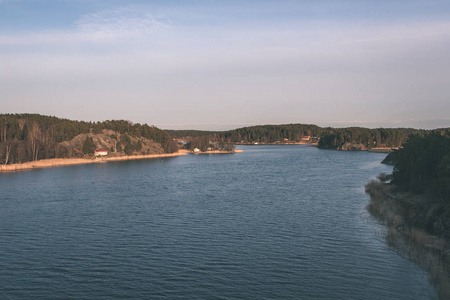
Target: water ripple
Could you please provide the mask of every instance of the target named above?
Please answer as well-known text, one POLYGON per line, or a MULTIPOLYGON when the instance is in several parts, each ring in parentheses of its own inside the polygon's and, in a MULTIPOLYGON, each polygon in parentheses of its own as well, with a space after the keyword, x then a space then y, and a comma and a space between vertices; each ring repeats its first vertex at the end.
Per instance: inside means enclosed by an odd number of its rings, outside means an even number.
POLYGON ((122 299, 130 298, 175 299, 426 299, 435 295, 424 271, 392 251, 375 235, 381 227, 369 217, 364 208, 368 200, 362 188, 366 181, 380 172, 389 172, 390 167, 379 164, 384 156, 376 153, 323 151, 310 147, 262 147, 247 147, 243 154, 224 156, 189 156, 157 161, 145 161, 66 167, 0 175, 0 279, 0 297, 6 299, 122 299))

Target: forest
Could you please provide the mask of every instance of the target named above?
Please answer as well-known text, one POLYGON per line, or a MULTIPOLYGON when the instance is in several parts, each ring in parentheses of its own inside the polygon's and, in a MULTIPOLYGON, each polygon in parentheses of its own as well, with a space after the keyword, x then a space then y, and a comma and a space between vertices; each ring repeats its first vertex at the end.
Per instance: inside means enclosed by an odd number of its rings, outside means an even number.
POLYGON ((430 131, 407 128, 382 128, 372 129, 357 127, 352 127, 348 128, 326 128, 321 135, 318 147, 325 149, 352 150, 352 146, 356 150, 365 150, 378 147, 395 148, 399 147, 407 140, 410 135, 422 135, 430 131))
POLYGON ((167 130, 174 138, 190 138, 203 137, 207 136, 210 140, 218 142, 241 144, 251 144, 255 143, 270 144, 289 142, 300 142, 304 136, 309 136, 318 139, 323 130, 321 127, 315 125, 299 124, 284 124, 280 125, 264 125, 245 127, 227 131, 211 131, 189 130, 167 130))
POLYGON ((82 157, 92 155, 95 148, 109 146, 108 150, 118 155, 149 154, 153 151, 169 153, 175 152, 179 149, 168 133, 155 127, 123 120, 109 120, 102 122, 92 122, 74 121, 55 117, 36 114, 0 114, 0 164, 8 164, 52 158, 82 157))
POLYGON ((392 175, 380 174, 379 179, 387 184, 379 185, 374 179, 366 186, 366 190, 371 196, 369 211, 375 215, 392 223, 393 217, 388 215, 392 212, 402 217, 396 222, 400 224, 404 222, 409 227, 419 228, 432 234, 450 239, 450 132, 433 132, 422 135, 413 135, 398 149, 388 155, 390 161, 394 166, 392 175), (380 190, 384 196, 380 198, 380 190))
POLYGON ((450 205, 450 132, 447 131, 444 135, 436 132, 430 133, 423 136, 416 135, 410 136, 407 142, 403 144, 402 148, 395 151, 393 178, 392 183, 397 186, 399 190, 408 191, 419 193, 429 192, 437 202, 441 202, 450 205))
POLYGON ((88 156, 97 148, 104 147, 116 155, 146 154, 163 152, 172 153, 178 151, 178 145, 172 140, 182 138, 188 143, 190 147, 205 148, 211 145, 218 149, 231 149, 233 144, 276 144, 304 142, 309 143, 318 143, 318 148, 344 150, 365 150, 378 147, 397 148, 407 141, 410 135, 424 136, 430 133, 441 135, 449 134, 450 129, 422 130, 407 128, 382 128, 372 129, 356 127, 344 128, 324 128, 310 124, 292 124, 252 126, 226 131, 172 130, 162 130, 156 127, 124 120, 109 120, 101 122, 91 122, 77 121, 36 114, 0 114, 0 164, 10 164, 49 158, 81 157, 88 156))
POLYGON ((384 162, 394 165, 393 174, 380 173, 377 180, 371 180, 365 187, 366 193, 370 194, 370 200, 367 206, 368 211, 383 224, 387 226, 385 236, 387 244, 406 257, 416 262, 422 267, 428 270, 431 282, 435 285, 440 299, 450 299, 450 279, 449 275, 450 265, 450 136, 449 130, 436 130, 420 135, 412 135, 403 143, 401 148, 389 154, 384 162))
MULTIPOLYGON (((303 141, 302 137, 309 137, 308 143, 318 143, 318 147, 324 149, 347 150, 366 150, 379 147, 388 148, 398 148, 407 140, 410 135, 422 135, 433 131, 407 128, 380 128, 372 129, 357 127, 342 128, 320 127, 316 125, 306 124, 286 124, 282 125, 266 125, 245 127, 227 131, 174 130, 167 131, 175 138, 188 138, 207 137, 212 141, 239 144, 252 144, 257 143, 261 144, 296 143, 303 141)), ((434 132, 444 133, 449 131, 449 128, 433 130, 434 132)))
POLYGON ((260 143, 270 143, 268 144, 286 142, 300 142, 304 136, 319 137, 323 129, 316 125, 302 124, 285 124, 283 125, 272 125, 252 126, 228 131, 223 133, 222 135, 226 140, 244 144, 257 142, 260 143))

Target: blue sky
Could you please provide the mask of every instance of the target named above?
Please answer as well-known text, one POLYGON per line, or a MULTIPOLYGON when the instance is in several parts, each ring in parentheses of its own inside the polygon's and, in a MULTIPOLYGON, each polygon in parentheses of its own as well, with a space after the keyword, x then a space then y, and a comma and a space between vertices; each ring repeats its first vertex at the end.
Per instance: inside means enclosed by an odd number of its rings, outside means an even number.
POLYGON ((387 1, 136 1, 112 0, 108 1, 68 0, 0 0, 0 97, 2 113, 32 112, 78 120, 99 121, 110 119, 125 119, 169 129, 199 129, 220 130, 259 124, 310 123, 325 126, 402 127, 429 128, 450 127, 450 1, 387 1))

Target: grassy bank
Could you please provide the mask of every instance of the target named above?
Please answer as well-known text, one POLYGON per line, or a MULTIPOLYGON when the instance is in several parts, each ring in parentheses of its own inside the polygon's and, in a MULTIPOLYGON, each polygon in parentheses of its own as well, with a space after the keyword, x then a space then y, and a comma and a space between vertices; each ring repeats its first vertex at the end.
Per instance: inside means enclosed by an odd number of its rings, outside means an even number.
POLYGON ((386 241, 388 245, 392 247, 399 253, 415 262, 427 270, 429 274, 431 283, 436 287, 440 299, 450 299, 450 241, 430 234, 421 228, 416 226, 413 221, 421 216, 420 211, 424 209, 419 205, 425 201, 417 198, 421 196, 406 193, 402 194, 398 193, 393 194, 393 189, 391 185, 386 184, 379 180, 372 180, 365 187, 366 193, 370 194, 370 201, 367 207, 369 213, 386 226, 386 241))

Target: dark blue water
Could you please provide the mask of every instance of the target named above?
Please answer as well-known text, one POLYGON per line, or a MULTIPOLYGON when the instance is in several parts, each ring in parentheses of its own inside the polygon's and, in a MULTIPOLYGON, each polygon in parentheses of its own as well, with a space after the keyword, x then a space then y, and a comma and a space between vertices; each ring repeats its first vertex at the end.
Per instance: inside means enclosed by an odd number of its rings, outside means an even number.
POLYGON ((369 198, 364 193, 364 184, 379 173, 392 171, 390 167, 380 164, 385 155, 365 152, 344 152, 320 150, 309 146, 250 146, 241 148, 246 152, 232 155, 191 155, 175 158, 64 167, 0 174, 0 299, 7 299, 179 299, 428 299, 436 295, 429 283, 426 272, 388 248, 379 233, 382 229, 364 210, 369 198))

